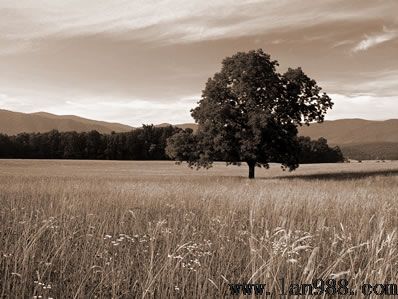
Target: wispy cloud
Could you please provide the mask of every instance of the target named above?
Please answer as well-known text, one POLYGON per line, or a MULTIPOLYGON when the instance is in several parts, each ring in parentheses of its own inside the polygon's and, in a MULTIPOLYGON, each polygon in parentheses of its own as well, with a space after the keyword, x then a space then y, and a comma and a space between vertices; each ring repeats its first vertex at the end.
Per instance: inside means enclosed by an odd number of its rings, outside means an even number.
POLYGON ((398 70, 382 70, 384 71, 364 72, 357 72, 355 77, 351 78, 343 75, 340 77, 336 77, 335 80, 326 81, 322 82, 322 86, 331 93, 339 93, 349 95, 367 95, 375 97, 397 97, 398 102, 398 93, 397 89, 398 75, 398 70))
POLYGON ((353 40, 343 40, 341 41, 335 42, 332 46, 332 48, 337 48, 343 46, 349 45, 355 43, 353 40))
POLYGON ((316 5, 311 0, 247 0, 237 1, 233 0, 213 1, 194 0, 190 1, 180 0, 162 0, 156 1, 128 0, 117 0, 110 2, 83 0, 79 1, 61 1, 47 0, 33 1, 21 0, 17 2, 13 0, 3 0, 0 5, 0 9, 4 12, 0 21, 0 37, 11 39, 35 39, 51 36, 64 37, 89 34, 104 33, 118 34, 123 38, 167 39, 172 42, 184 42, 250 35, 267 32, 277 29, 295 26, 306 27, 327 22, 343 20, 360 20, 380 17, 381 11, 387 4, 373 4, 366 0, 355 6, 348 5, 342 0, 324 0, 316 5))
POLYGON ((389 30, 385 28, 384 28, 383 32, 376 34, 368 36, 357 44, 353 49, 354 52, 365 51, 372 47, 376 46, 383 43, 390 41, 398 37, 398 31, 394 30, 389 30))

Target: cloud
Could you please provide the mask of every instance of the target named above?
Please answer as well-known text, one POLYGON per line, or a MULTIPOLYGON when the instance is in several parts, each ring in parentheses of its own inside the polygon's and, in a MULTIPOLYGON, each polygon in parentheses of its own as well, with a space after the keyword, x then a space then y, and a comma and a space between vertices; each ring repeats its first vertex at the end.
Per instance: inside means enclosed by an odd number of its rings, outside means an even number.
POLYGON ((376 46, 383 43, 390 41, 398 37, 398 31, 390 31, 385 28, 384 28, 383 32, 369 36, 366 36, 366 38, 358 43, 353 49, 354 52, 365 51, 372 47, 376 46))
POLYGON ((343 46, 349 45, 355 43, 354 41, 350 40, 344 40, 336 42, 332 45, 332 48, 337 48, 343 46))
POLYGON ((166 103, 162 101, 154 99, 148 100, 125 98, 113 98, 108 96, 78 97, 80 96, 72 97, 67 96, 59 98, 55 102, 53 97, 47 98, 42 96, 17 94, 10 95, 2 93, 0 96, 0 108, 8 110, 29 113, 43 111, 60 115, 77 115, 86 118, 112 122, 118 122, 134 126, 139 126, 143 124, 150 124, 171 123, 175 124, 189 122, 194 122, 190 115, 190 111, 196 104, 200 96, 196 95, 188 96, 172 101, 166 103), (33 104, 32 99, 35 100, 33 104))
POLYGON ((398 96, 397 84, 398 80, 398 70, 382 70, 384 71, 362 72, 358 72, 354 78, 344 77, 343 75, 335 81, 328 81, 322 82, 322 86, 327 90, 328 90, 332 93, 338 93, 348 95, 363 95, 382 98, 388 98, 398 96))
POLYGON ((139 126, 143 124, 148 124, 171 123, 175 124, 189 122, 194 122, 190 115, 190 109, 195 106, 199 96, 193 96, 183 98, 165 103, 161 101, 151 100, 152 101, 138 99, 100 98, 81 99, 77 98, 72 101, 65 102, 65 104, 58 105, 46 111, 57 114, 70 114, 77 115, 89 118, 103 120, 113 122, 119 122, 134 126, 139 126))
POLYGON ((161 40, 169 42, 186 42, 252 35, 269 32, 273 30, 294 27, 306 27, 318 24, 343 20, 360 20, 376 18, 386 16, 386 12, 393 11, 394 2, 386 1, 382 3, 366 0, 356 2, 339 0, 324 0, 314 5, 313 1, 307 0, 248 0, 237 1, 233 0, 213 1, 194 0, 190 1, 182 0, 160 0, 156 1, 132 0, 99 1, 89 0, 77 0, 67 1, 41 0, 35 1, 21 0, 16 2, 12 0, 3 0, 0 5, 3 13, 0 22, 0 37, 17 40, 41 39, 51 36, 66 37, 107 33, 120 38, 129 39, 161 40))
POLYGON ((374 95, 359 95, 329 94, 335 104, 332 110, 328 112, 326 119, 330 120, 346 118, 360 118, 372 120, 377 120, 396 119, 397 117, 396 111, 398 111, 398 96, 385 97, 374 95))

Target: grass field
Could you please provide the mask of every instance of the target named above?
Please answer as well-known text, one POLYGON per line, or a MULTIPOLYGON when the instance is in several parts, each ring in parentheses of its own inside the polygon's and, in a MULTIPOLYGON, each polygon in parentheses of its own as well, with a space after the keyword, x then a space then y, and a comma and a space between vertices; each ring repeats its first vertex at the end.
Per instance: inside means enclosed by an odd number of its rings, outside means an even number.
POLYGON ((266 283, 268 288, 279 290, 281 276, 290 282, 310 282, 315 278, 349 278, 353 287, 365 282, 380 283, 388 282, 398 283, 398 162, 304 165, 292 173, 282 172, 276 164, 268 170, 257 169, 257 180, 246 180, 247 167, 226 166, 219 164, 209 170, 196 171, 167 162, 55 161, 0 160, 0 297, 11 298, 116 298, 220 298, 229 294, 228 283, 266 283))

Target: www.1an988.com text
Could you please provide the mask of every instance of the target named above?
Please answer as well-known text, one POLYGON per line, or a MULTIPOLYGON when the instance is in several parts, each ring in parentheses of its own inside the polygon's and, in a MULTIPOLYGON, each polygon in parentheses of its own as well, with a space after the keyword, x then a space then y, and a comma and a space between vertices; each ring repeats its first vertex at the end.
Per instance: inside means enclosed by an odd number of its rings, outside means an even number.
POLYGON ((329 279, 325 280, 321 279, 316 279, 309 283, 287 283, 285 279, 281 278, 279 281, 279 286, 278 291, 269 290, 266 284, 257 283, 259 284, 229 284, 230 294, 238 296, 243 295, 253 295, 269 297, 298 296, 306 296, 310 295, 317 296, 321 295, 338 296, 355 296, 362 295, 367 296, 371 295, 382 296, 398 296, 398 285, 395 283, 364 283, 357 287, 351 286, 348 279, 329 279))

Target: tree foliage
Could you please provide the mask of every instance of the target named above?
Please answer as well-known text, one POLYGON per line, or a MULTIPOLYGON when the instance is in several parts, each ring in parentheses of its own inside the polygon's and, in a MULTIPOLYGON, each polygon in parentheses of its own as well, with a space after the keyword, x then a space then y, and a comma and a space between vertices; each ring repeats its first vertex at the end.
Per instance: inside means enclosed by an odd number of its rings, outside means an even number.
POLYGON ((308 77, 300 68, 294 69, 289 68, 283 75, 277 72, 278 63, 260 49, 255 51, 240 52, 223 60, 221 70, 208 80, 197 107, 191 110, 192 116, 198 124, 198 130, 195 136, 189 133, 180 133, 169 140, 167 151, 171 157, 179 161, 187 161, 191 167, 209 167, 214 160, 222 160, 230 164, 239 164, 245 161, 249 166, 249 177, 254 177, 254 166, 268 167, 268 163, 272 161, 279 161, 283 167, 292 170, 298 167, 299 148, 297 137, 297 127, 312 122, 323 122, 326 111, 333 106, 330 98, 324 93, 314 80, 308 77))

